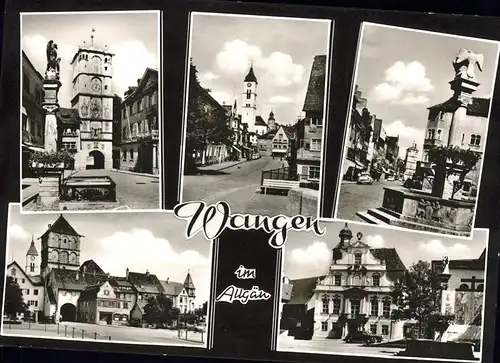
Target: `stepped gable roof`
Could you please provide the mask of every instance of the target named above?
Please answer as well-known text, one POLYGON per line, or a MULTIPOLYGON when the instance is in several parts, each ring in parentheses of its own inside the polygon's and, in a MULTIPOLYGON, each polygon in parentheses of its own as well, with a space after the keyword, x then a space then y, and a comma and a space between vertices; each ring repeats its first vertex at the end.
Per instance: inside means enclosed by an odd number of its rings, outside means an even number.
POLYGON ((369 250, 376 259, 385 261, 387 274, 389 278, 393 281, 395 281, 403 275, 406 270, 406 268, 395 248, 375 248, 369 250))
POLYGON ((285 303, 289 302, 292 296, 293 286, 293 284, 291 283, 283 283, 282 288, 282 302, 286 302, 285 303))
POLYGON ((92 273, 102 275, 106 275, 105 271, 93 260, 91 259, 86 261, 80 266, 79 271, 83 272, 84 273, 92 273))
POLYGON ((103 283, 108 280, 109 276, 105 274, 86 273, 74 270, 62 269, 52 269, 52 287, 59 289, 77 291, 81 291, 85 290, 88 286, 99 285, 103 283))
POLYGON ((55 114, 58 120, 65 126, 77 126, 81 124, 81 120, 77 109, 67 108, 59 108, 56 112, 55 114))
MULTIPOLYGON (((467 107, 467 115, 473 116, 484 117, 488 117, 489 113, 490 104, 491 100, 487 98, 477 98, 473 97, 471 103, 467 107)), ((445 112, 455 112, 461 104, 455 97, 451 97, 451 98, 444 102, 439 104, 428 107, 429 111, 435 110, 445 112)))
POLYGON ((181 293, 184 288, 184 284, 182 283, 171 281, 160 280, 160 282, 164 291, 164 294, 168 296, 177 296, 181 293))
POLYGON ((261 116, 256 116, 255 119, 255 125, 258 126, 267 126, 267 123, 265 122, 261 116))
POLYGON ((258 82, 253 69, 253 66, 251 66, 248 73, 245 78, 244 81, 245 82, 254 82, 258 84, 258 82))
POLYGON ((316 55, 314 59, 313 64, 311 70, 309 81, 304 104, 303 111, 319 111, 323 110, 324 106, 325 85, 326 77, 326 55, 316 55))
POLYGON ((156 294, 160 294, 164 292, 161 284, 159 280, 156 275, 149 273, 145 273, 129 272, 129 281, 134 287, 138 292, 143 293, 156 294))
POLYGON ((28 256, 38 256, 38 252, 35 246, 34 240, 33 239, 33 235, 32 238, 30 246, 26 254, 28 256))
POLYGON ((289 281, 292 286, 293 284, 290 301, 286 304, 302 305, 307 303, 311 298, 314 294, 318 279, 320 280, 325 279, 326 275, 319 276, 299 279, 289 281))
POLYGON ((44 236, 50 232, 63 234, 80 237, 84 237, 75 231, 75 230, 64 217, 62 213, 58 218, 53 224, 49 224, 47 231, 43 233, 43 235, 38 238, 43 238, 44 236))

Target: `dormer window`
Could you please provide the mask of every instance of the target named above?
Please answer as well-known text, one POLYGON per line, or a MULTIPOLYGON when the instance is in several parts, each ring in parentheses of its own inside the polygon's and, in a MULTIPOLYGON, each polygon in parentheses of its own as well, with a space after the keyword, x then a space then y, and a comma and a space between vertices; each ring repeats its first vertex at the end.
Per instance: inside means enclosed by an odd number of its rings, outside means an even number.
POLYGON ((380 286, 380 276, 378 274, 374 274, 372 278, 372 282, 373 286, 380 286))
POLYGON ((354 254, 354 264, 357 265, 361 265, 362 261, 362 254, 359 252, 358 252, 354 254))
POLYGON ((334 285, 337 286, 341 286, 341 274, 338 274, 334 275, 334 285))

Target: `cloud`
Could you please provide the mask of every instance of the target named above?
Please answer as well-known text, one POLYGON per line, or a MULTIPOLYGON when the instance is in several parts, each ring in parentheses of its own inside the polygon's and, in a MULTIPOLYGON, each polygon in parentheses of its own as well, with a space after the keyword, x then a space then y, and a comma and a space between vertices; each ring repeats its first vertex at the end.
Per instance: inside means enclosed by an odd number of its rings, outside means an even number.
POLYGON ((425 130, 417 128, 412 126, 408 126, 401 120, 396 120, 383 125, 384 129, 389 136, 399 136, 400 157, 405 157, 406 148, 410 147, 413 143, 423 139, 425 135, 425 130))
POLYGON ((291 98, 286 96, 274 96, 269 98, 269 102, 275 104, 287 104, 292 103, 295 101, 291 98))
POLYGON ((289 262, 286 264, 291 266, 290 271, 291 274, 298 272, 302 277, 311 276, 324 274, 327 270, 332 258, 331 252, 326 243, 319 241, 315 241, 305 248, 298 248, 291 250, 288 254, 289 262))
POLYGON ((211 72, 206 72, 208 73, 205 73, 200 77, 204 80, 208 81, 215 80, 221 77, 220 76, 220 75, 215 74, 211 72))
POLYGON ((385 241, 381 235, 367 235, 365 239, 367 244, 372 248, 381 248, 385 246, 385 241))
POLYGON ((30 236, 30 235, 22 226, 15 224, 14 225, 10 225, 8 228, 8 239, 11 240, 27 240, 30 236))
POLYGON ((407 64, 399 60, 385 71, 385 77, 383 82, 375 86, 373 90, 370 98, 377 102, 388 102, 407 105, 425 103, 428 99, 425 94, 434 90, 431 80, 427 77, 425 68, 420 62, 414 61, 407 64))
POLYGON ((261 49, 257 46, 249 44, 239 39, 224 43, 222 50, 216 55, 216 64, 219 70, 229 75, 244 74, 248 71, 249 66, 253 63, 254 67, 261 70, 262 77, 268 78, 274 85, 283 87, 302 82, 304 74, 304 66, 299 64, 294 63, 292 57, 288 54, 280 52, 273 52, 267 57, 263 55, 261 49))
POLYGON ((435 260, 440 259, 445 256, 447 256, 451 259, 460 259, 466 256, 471 255, 471 250, 469 246, 463 243, 458 242, 453 244, 448 245, 437 239, 432 239, 434 240, 418 242, 418 250, 423 253, 424 256, 426 256, 426 260, 435 260))
POLYGON ((114 274, 124 275, 124 271, 128 267, 131 271, 140 272, 145 272, 146 268, 164 281, 168 278, 172 281, 183 282, 189 269, 197 290, 197 303, 201 304, 208 299, 209 295, 210 262, 207 256, 203 256, 199 252, 187 249, 183 250, 174 249, 169 241, 163 238, 156 237, 152 232, 142 229, 134 229, 126 232, 117 232, 102 239, 99 243, 101 249, 97 257, 93 256, 96 261, 104 270, 114 274), (147 266, 143 265, 147 260, 147 266))

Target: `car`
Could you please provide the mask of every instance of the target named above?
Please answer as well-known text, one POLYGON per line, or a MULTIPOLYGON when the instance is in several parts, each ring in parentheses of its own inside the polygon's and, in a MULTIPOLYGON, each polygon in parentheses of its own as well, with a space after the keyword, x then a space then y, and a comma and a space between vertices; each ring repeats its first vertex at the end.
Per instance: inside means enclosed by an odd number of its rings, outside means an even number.
POLYGON ((344 339, 346 343, 359 343, 374 344, 372 343, 382 342, 383 339, 382 336, 374 334, 364 331, 357 331, 352 333, 348 333, 348 335, 344 339))
POLYGON ((396 180, 395 176, 391 175, 392 176, 388 176, 386 180, 389 181, 395 181, 396 180))
POLYGON ((368 172, 364 172, 359 175, 357 180, 357 184, 366 184, 370 185, 373 184, 373 179, 368 172))

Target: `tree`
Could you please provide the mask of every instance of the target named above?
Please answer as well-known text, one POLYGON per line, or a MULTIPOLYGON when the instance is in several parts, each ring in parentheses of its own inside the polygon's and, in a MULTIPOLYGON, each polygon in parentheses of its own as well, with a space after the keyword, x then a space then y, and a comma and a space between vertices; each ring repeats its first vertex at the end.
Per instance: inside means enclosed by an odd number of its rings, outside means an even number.
POLYGON ((168 325, 177 320, 179 315, 179 309, 173 306, 173 302, 171 298, 162 294, 155 297, 153 296, 148 298, 146 306, 144 308, 144 312, 143 319, 149 324, 168 325))
POLYGON ((444 315, 440 313, 436 312, 432 314, 431 314, 428 319, 428 327, 432 332, 436 332, 439 334, 438 335, 435 340, 439 340, 447 329, 451 323, 455 318, 455 316, 453 315, 444 315))
POLYGON ((208 310, 207 311, 208 302, 204 302, 202 305, 202 310, 204 315, 206 315, 208 310))
POLYGON ((5 292, 4 313, 11 318, 15 318, 18 313, 23 313, 28 309, 24 301, 21 288, 19 286, 12 276, 8 276, 6 283, 5 292))
POLYGON ((161 317, 162 312, 159 304, 156 298, 157 297, 152 296, 147 299, 147 303, 144 307, 144 310, 143 319, 147 324, 151 325, 160 323, 161 317))
POLYGON ((419 337, 422 337, 422 329, 428 321, 431 316, 440 310, 440 293, 442 289, 440 281, 436 273, 432 270, 429 262, 423 261, 419 261, 411 266, 405 273, 403 277, 396 282, 392 295, 393 300, 398 309, 392 310, 391 319, 396 321, 413 319, 418 322, 419 330, 419 337))
POLYGON ((197 68, 191 63, 190 67, 189 86, 188 111, 186 130, 186 141, 185 156, 189 165, 191 155, 197 152, 204 152, 209 143, 231 145, 232 132, 228 125, 225 110, 212 99, 207 90, 200 85, 197 68))

